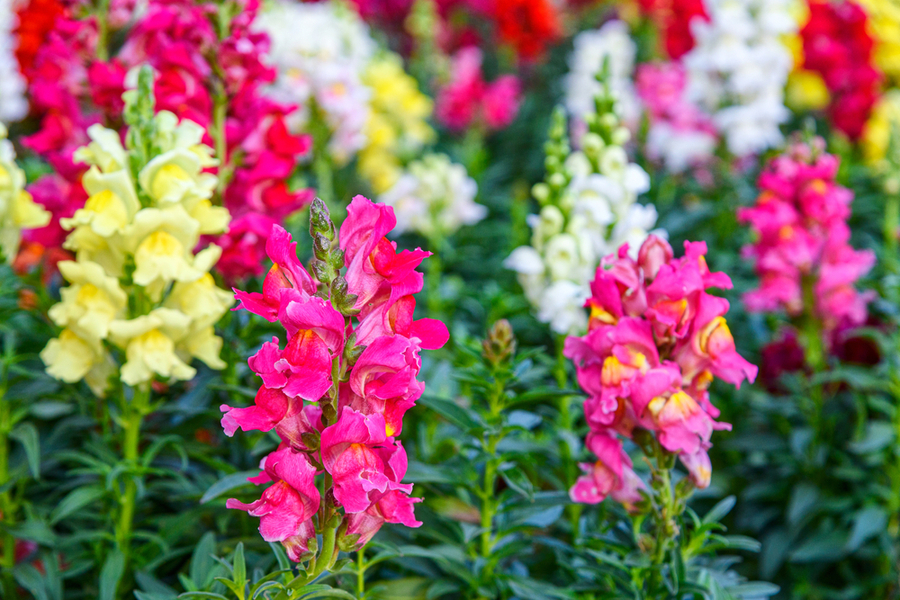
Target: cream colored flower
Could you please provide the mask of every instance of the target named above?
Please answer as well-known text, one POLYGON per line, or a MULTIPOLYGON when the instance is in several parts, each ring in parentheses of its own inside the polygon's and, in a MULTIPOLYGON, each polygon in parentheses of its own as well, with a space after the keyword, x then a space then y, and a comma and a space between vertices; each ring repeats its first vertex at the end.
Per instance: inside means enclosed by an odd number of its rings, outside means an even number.
POLYGON ((110 323, 121 316, 127 304, 127 296, 120 286, 117 278, 108 276, 100 265, 90 262, 62 261, 58 266, 62 275, 71 285, 61 290, 62 301, 50 308, 49 316, 58 326, 71 328, 82 338, 98 342, 107 337, 110 323))
POLYGON ((135 319, 114 321, 110 326, 110 340, 117 345, 124 348, 126 353, 126 362, 122 367, 120 373, 122 382, 132 386, 149 381, 156 375, 166 378, 181 380, 191 379, 197 372, 187 364, 175 353, 175 344, 187 335, 190 322, 190 317, 178 311, 165 308, 159 308, 135 319))

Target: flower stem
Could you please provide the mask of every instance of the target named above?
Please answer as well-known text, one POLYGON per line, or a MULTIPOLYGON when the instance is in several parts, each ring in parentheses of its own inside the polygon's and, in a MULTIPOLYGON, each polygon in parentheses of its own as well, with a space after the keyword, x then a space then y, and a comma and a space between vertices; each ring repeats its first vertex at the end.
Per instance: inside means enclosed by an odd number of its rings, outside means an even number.
POLYGON ((213 96, 213 121, 210 134, 214 141, 216 157, 219 161, 217 188, 217 195, 220 201, 224 206, 224 193, 230 179, 231 169, 228 163, 227 148, 226 120, 227 116, 227 97, 223 84, 219 83, 218 88, 213 96))
MULTIPOLYGON (((140 439, 140 430, 149 402, 150 390, 149 386, 135 388, 130 402, 123 394, 123 413, 121 419, 123 434, 122 450, 123 458, 129 469, 136 470, 138 466, 140 439)), ((126 476, 124 492, 119 498, 120 508, 117 522, 115 528, 115 539, 117 547, 124 557, 125 572, 129 572, 129 565, 131 561, 131 544, 137 496, 137 488, 136 475, 130 471, 126 476)))
POLYGON ((883 227, 883 234, 887 269, 892 273, 896 274, 900 269, 900 257, 898 257, 898 230, 900 230, 900 195, 894 194, 887 194, 883 227))
POLYGON ((99 61, 108 61, 108 28, 108 20, 110 0, 99 0, 95 15, 97 23, 96 56, 99 61))
MULTIPOLYGON (((577 476, 577 466, 573 458, 571 449, 565 437, 559 435, 559 450, 562 463, 566 489, 570 489, 575 483, 577 476)), ((568 388, 568 377, 566 369, 566 359, 564 355, 564 348, 565 336, 556 336, 557 359, 555 369, 555 375, 558 388, 563 389, 568 388)), ((568 396, 561 396, 559 400, 559 421, 557 425, 560 432, 571 432, 573 428, 573 421, 570 407, 572 398, 568 396)), ((571 502, 566 509, 572 530, 572 537, 573 541, 578 538, 580 517, 582 510, 582 506, 571 502)))
POLYGON ((677 503, 672 482, 671 471, 674 466, 674 456, 664 449, 656 438, 652 440, 652 450, 655 460, 651 462, 651 485, 656 495, 653 503, 654 539, 650 571, 651 593, 662 583, 660 579, 662 571, 661 566, 666 560, 666 554, 678 532, 676 522, 677 503))
POLYGON ((365 547, 361 547, 357 552, 357 574, 356 591, 358 599, 363 599, 365 592, 365 572, 366 568, 365 559, 365 547))

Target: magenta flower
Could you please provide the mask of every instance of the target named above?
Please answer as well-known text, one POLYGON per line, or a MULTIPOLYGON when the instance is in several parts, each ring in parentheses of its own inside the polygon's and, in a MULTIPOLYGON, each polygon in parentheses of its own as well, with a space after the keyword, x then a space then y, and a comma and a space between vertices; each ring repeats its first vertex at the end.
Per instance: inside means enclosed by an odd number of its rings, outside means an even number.
POLYGON ((757 369, 738 354, 724 317, 729 303, 706 292, 710 287, 731 288, 729 276, 709 270, 705 260, 706 244, 685 242, 685 256, 676 259, 668 242, 651 234, 641 247, 636 261, 630 258, 625 244, 616 256, 606 257, 598 268, 586 306, 591 309, 588 334, 566 339, 564 354, 575 362, 579 385, 588 395, 583 407, 590 430, 587 446, 598 458, 596 463, 582 466, 586 473, 569 492, 576 502, 598 503, 608 495, 630 507, 640 499, 639 491, 643 484, 631 468, 631 461, 622 446, 622 438, 652 435, 665 451, 678 455, 697 487, 709 486, 710 472, 707 453, 714 430, 731 429, 729 424, 715 421, 719 413, 709 400, 708 388, 714 376, 739 386, 744 379, 755 380, 757 369))
POLYGON ((826 345, 830 345, 835 331, 861 325, 867 318, 866 306, 873 296, 856 291, 855 284, 874 264, 875 256, 871 251, 856 251, 849 245, 850 231, 847 224, 853 193, 835 182, 840 159, 824 152, 824 142, 818 139, 811 144, 797 143, 767 164, 758 181, 761 192, 755 205, 738 211, 738 220, 751 225, 757 240, 743 249, 744 256, 754 260, 761 285, 744 297, 748 310, 769 312, 783 310, 793 319, 806 314, 820 321, 826 345), (804 298, 804 286, 811 288, 813 305, 808 305, 809 298, 804 298))
POLYGON ((520 103, 521 86, 517 77, 513 75, 504 75, 490 83, 484 81, 481 68, 482 62, 482 53, 477 47, 469 46, 458 51, 452 60, 450 82, 438 91, 435 110, 438 121, 450 130, 463 131, 473 126, 481 126, 490 131, 496 131, 507 127, 516 117, 520 103))
POLYGON ((404 415, 422 394, 425 385, 416 379, 421 368, 420 349, 441 347, 450 337, 443 323, 430 319, 412 320, 416 294, 423 288, 423 277, 415 269, 429 253, 418 250, 401 252, 385 237, 396 224, 392 209, 357 196, 348 208, 348 216, 337 235, 321 200, 314 203, 311 218, 315 257, 312 268, 318 281, 300 264, 290 234, 274 224, 265 248, 274 265, 265 278, 262 294, 235 291, 240 307, 284 326, 286 342, 282 349, 277 337, 265 343, 247 362, 263 382, 252 406, 238 408, 222 405, 222 424, 228 436, 239 430, 275 431, 283 443, 263 463, 264 473, 253 482, 275 481, 259 500, 249 505, 230 500, 228 505, 261 517, 260 531, 266 540, 283 542, 293 560, 301 561, 310 555, 309 539, 338 526, 337 544, 343 549, 364 545, 385 522, 419 526, 413 512, 412 484, 401 483, 407 469, 407 456, 398 439, 404 415), (332 484, 317 515, 307 510, 320 497, 307 490, 317 471, 330 474, 332 484), (346 263, 346 276, 338 274, 346 263))

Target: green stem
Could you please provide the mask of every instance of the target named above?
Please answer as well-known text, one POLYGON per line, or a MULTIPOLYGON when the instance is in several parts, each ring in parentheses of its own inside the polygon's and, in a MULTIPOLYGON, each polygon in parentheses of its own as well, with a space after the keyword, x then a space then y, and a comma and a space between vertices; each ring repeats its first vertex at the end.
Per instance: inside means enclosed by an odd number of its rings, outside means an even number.
MULTIPOLYGON (((138 466, 140 439, 140 430, 149 402, 150 390, 149 386, 134 388, 131 402, 123 396, 123 411, 121 421, 123 432, 122 452, 123 458, 129 469, 136 470, 138 466)), ((131 558, 131 545, 137 496, 137 488, 136 475, 132 473, 127 473, 123 492, 119 500, 120 504, 118 519, 115 528, 115 538, 117 547, 124 557, 125 573, 129 572, 131 558)))
POLYGON ((326 148, 316 148, 314 154, 314 162, 313 166, 316 178, 317 190, 317 195, 324 201, 331 211, 334 216, 340 213, 334 210, 335 195, 334 191, 333 170, 330 157, 326 148))
MULTIPOLYGON (((823 328, 822 323, 816 312, 816 306, 815 281, 814 277, 806 275, 801 280, 804 313, 801 321, 802 331, 802 339, 807 363, 812 370, 813 375, 824 372, 827 368, 826 351, 823 339, 823 328)), ((812 404, 811 423, 816 441, 823 439, 823 428, 822 417, 824 409, 824 391, 820 384, 810 384, 809 394, 812 404)), ((814 452, 815 443, 809 447, 814 452)))
POLYGON ((210 133, 214 140, 216 157, 219 161, 217 193, 220 203, 224 204, 224 193, 230 179, 231 168, 228 163, 227 150, 226 120, 227 114, 227 98, 224 89, 218 89, 214 95, 213 122, 210 133))
POLYGON ((100 61, 108 61, 108 19, 110 0, 100 0, 95 15, 97 23, 96 57, 100 61))
POLYGON ((890 272, 895 274, 900 272, 900 257, 898 257, 898 229, 900 229, 900 196, 893 194, 888 194, 885 209, 885 213, 883 227, 883 233, 887 268, 890 272))
POLYGON ((486 461, 482 493, 481 528, 482 526, 481 541, 481 556, 486 559, 491 555, 493 546, 492 525, 494 513, 494 492, 496 484, 496 460, 493 456, 486 461))
POLYGON ((656 497, 653 506, 653 514, 655 534, 653 551, 651 556, 650 593, 652 594, 658 585, 662 586, 661 577, 661 565, 666 561, 666 554, 677 533, 676 519, 677 515, 676 500, 671 477, 671 470, 674 466, 674 456, 663 449, 658 440, 653 437, 652 444, 652 449, 655 459, 655 465, 651 465, 651 484, 655 492, 656 497))
POLYGON ((366 568, 365 559, 365 547, 361 547, 357 553, 357 579, 356 586, 357 598, 361 600, 364 596, 365 592, 365 572, 366 568))
POLYGON ((317 557, 314 570, 307 577, 306 584, 311 583, 327 570, 332 567, 337 557, 336 546, 336 527, 326 527, 323 532, 322 548, 318 557, 317 557))

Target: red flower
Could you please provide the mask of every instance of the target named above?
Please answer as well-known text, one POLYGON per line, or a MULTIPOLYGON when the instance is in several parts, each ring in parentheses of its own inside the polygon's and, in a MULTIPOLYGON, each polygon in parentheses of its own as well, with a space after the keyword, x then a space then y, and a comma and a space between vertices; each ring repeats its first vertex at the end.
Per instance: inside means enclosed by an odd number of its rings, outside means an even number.
POLYGON ((804 68, 819 73, 831 93, 832 100, 827 112, 834 125, 852 139, 857 139, 861 134, 872 108, 877 101, 881 74, 873 65, 873 39, 867 30, 868 17, 863 9, 851 0, 832 2, 813 0, 810 4, 810 19, 800 32, 803 43, 804 56, 804 68))
POLYGON ((527 60, 537 59, 543 54, 547 46, 562 35, 558 17, 552 4, 547 0, 496 0, 494 15, 500 39, 513 47, 520 58, 527 60))
POLYGON ((693 48, 694 41, 690 25, 695 16, 708 21, 708 17, 704 7, 703 0, 639 0, 641 10, 652 19, 662 33, 664 47, 669 58, 677 60, 693 48))

